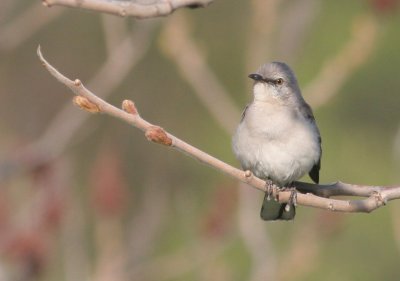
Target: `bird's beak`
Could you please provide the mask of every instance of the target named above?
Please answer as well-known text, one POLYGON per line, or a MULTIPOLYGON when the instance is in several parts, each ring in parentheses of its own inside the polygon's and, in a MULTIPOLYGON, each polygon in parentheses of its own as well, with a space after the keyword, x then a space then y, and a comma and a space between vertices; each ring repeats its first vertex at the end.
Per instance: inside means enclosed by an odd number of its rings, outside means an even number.
POLYGON ((254 73, 251 74, 247 76, 255 81, 262 81, 263 79, 263 77, 261 75, 254 73))

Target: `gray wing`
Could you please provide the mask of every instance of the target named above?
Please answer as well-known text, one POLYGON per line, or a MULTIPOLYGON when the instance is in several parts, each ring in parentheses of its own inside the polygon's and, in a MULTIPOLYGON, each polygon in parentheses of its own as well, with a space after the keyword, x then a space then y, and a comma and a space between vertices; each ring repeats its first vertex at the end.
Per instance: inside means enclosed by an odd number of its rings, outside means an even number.
POLYGON ((318 160, 314 165, 310 171, 309 174, 310 178, 316 183, 319 183, 319 172, 321 167, 321 163, 322 149, 321 144, 322 142, 319 130, 316 124, 316 122, 311 108, 305 101, 303 105, 299 109, 299 110, 302 115, 315 127, 316 131, 318 134, 319 147, 320 151, 320 156, 318 160))

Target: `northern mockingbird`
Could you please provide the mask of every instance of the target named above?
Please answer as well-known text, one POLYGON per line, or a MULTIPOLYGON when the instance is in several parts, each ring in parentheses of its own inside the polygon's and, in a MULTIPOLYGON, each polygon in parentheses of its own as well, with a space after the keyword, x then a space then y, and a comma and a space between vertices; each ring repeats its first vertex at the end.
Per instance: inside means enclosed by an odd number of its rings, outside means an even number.
MULTIPOLYGON (((253 93, 253 101, 247 105, 242 115, 241 120, 233 137, 233 150, 244 170, 249 170, 256 176, 282 188, 290 187, 291 183, 297 180, 307 173, 315 183, 319 182, 320 159, 322 151, 320 134, 310 107, 303 98, 293 71, 283 62, 272 62, 261 66, 256 72, 248 76, 254 80, 253 93)), ((265 220, 292 220, 295 215, 295 206, 279 203, 266 194, 261 211, 261 217, 265 220)))

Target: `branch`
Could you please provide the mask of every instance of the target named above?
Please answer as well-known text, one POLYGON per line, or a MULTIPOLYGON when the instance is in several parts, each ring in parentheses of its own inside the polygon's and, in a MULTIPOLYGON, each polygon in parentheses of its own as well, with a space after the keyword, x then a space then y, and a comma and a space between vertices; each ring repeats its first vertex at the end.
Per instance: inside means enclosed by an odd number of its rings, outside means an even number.
POLYGON ((100 12, 116 15, 124 17, 127 16, 131 16, 139 19, 166 16, 170 14, 179 8, 186 7, 192 8, 205 7, 214 0, 153 0, 149 5, 148 1, 138 0, 123 1, 111 0, 42 0, 43 5, 47 7, 56 6, 56 5, 74 8, 80 8, 100 12))
MULTIPOLYGON (((57 113, 51 120, 42 134, 35 140, 17 152, 12 152, 7 156, 0 160, 0 183, 1 183, 18 174, 22 171, 30 171, 60 156, 76 139, 76 134, 90 116, 86 114, 74 114, 75 110, 68 101, 57 113)), ((131 31, 125 30, 123 31, 125 38, 113 38, 118 46, 113 47, 113 52, 109 53, 104 62, 95 74, 89 81, 88 86, 96 91, 98 96, 105 99, 111 95, 115 89, 126 77, 129 72, 142 58, 147 51, 150 45, 151 35, 158 23, 149 21, 133 27, 131 31)), ((120 32, 114 27, 114 37, 120 32)), ((110 41, 107 34, 105 34, 106 41, 110 41)))
MULTIPOLYGON (((199 161, 225 173, 259 190, 266 192, 267 190, 265 182, 261 179, 256 177, 249 171, 242 171, 200 150, 167 132, 160 127, 152 124, 142 118, 139 114, 133 102, 129 100, 125 100, 122 104, 122 110, 106 102, 85 88, 79 79, 73 81, 63 75, 46 61, 42 55, 39 46, 37 53, 43 65, 57 80, 65 85, 74 92, 76 96, 74 102, 83 109, 93 112, 105 113, 122 120, 143 131, 148 140, 171 147, 192 157, 199 161)), ((296 188, 301 191, 315 193, 297 193, 297 203, 300 205, 342 212, 370 212, 386 204, 388 201, 400 198, 400 186, 395 187, 367 186, 355 185, 338 182, 333 184, 323 185, 319 185, 301 182, 295 182, 296 188), (367 197, 366 199, 358 200, 343 200, 324 198, 336 195, 356 196, 367 197)), ((279 202, 284 203, 288 202, 291 192, 290 191, 280 190, 275 186, 272 191, 274 196, 279 202)))

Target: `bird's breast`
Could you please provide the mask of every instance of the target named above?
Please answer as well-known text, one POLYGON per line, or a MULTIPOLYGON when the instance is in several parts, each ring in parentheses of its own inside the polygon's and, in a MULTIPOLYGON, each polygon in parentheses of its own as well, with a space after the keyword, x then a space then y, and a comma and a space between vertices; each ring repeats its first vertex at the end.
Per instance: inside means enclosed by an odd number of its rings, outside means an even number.
POLYGON ((286 184, 298 179, 311 170, 312 166, 318 161, 320 154, 318 135, 315 125, 308 120, 297 115, 297 113, 285 107, 274 105, 268 105, 258 106, 253 104, 249 107, 243 120, 239 125, 233 140, 234 152, 244 168, 249 169, 257 176, 263 178, 269 178, 280 184, 286 184))
POLYGON ((297 123, 301 120, 296 120, 296 116, 295 112, 283 106, 274 104, 256 105, 253 104, 253 106, 249 108, 248 113, 243 121, 248 128, 251 133, 254 134, 254 137, 260 137, 269 139, 273 140, 276 139, 285 139, 289 135, 291 135, 298 125, 297 123))

